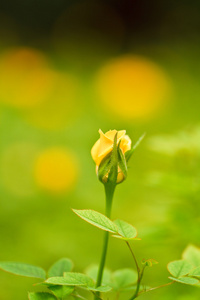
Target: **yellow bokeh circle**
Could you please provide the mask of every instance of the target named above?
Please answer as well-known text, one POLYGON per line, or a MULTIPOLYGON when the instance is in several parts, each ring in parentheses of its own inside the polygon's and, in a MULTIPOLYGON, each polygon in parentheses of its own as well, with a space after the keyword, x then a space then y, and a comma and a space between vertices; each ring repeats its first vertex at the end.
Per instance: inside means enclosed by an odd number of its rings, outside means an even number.
POLYGON ((41 153, 38 157, 35 164, 35 177, 37 185, 41 188, 47 191, 54 193, 61 193, 69 191, 73 188, 77 180, 78 172, 77 161, 75 157, 72 153, 67 150, 63 148, 50 148, 41 153))
POLYGON ((166 103, 169 97, 171 89, 170 81, 165 73, 158 65, 147 59, 139 56, 128 55, 114 59, 105 64, 98 72, 95 81, 95 86, 99 100, 107 112, 125 119, 131 120, 130 119, 137 120, 147 118, 153 115, 161 109, 166 103))
POLYGON ((6 104, 15 108, 31 108, 37 105, 43 101, 51 94, 52 84, 54 77, 53 73, 49 68, 48 63, 45 56, 40 52, 31 48, 15 48, 4 53, 0 58, 0 101, 6 104))

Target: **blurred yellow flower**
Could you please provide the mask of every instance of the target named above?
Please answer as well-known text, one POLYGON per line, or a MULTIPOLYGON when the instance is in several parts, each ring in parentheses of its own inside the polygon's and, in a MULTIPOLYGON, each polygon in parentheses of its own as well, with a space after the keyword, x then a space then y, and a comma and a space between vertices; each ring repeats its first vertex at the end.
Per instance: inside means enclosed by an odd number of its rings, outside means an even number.
POLYGON ((2 102, 9 106, 19 109, 31 109, 36 107, 48 98, 51 94, 55 75, 49 67, 49 63, 44 54, 36 50, 29 48, 22 47, 6 51, 3 55, 0 55, 0 102, 2 102))
POLYGON ((99 70, 95 79, 95 87, 97 94, 97 96, 102 106, 110 116, 119 117, 127 121, 133 121, 131 120, 141 121, 149 119, 164 109, 171 95, 171 84, 166 73, 159 65, 148 59, 143 57, 131 55, 126 55, 111 60, 104 64, 99 70))
MULTIPOLYGON (((98 173, 98 168, 102 160, 112 151, 114 142, 114 138, 117 132, 117 145, 120 141, 120 149, 122 150, 123 154, 129 150, 131 149, 131 140, 127 134, 126 136, 126 131, 124 130, 119 131, 115 130, 110 130, 104 134, 101 129, 99 131, 100 137, 97 141, 92 148, 91 153, 92 157, 96 164, 96 170, 98 173)), ((117 183, 121 182, 124 178, 124 176, 120 168, 118 168, 118 172, 117 183)), ((107 177, 109 175, 106 175, 106 179, 107 177)))

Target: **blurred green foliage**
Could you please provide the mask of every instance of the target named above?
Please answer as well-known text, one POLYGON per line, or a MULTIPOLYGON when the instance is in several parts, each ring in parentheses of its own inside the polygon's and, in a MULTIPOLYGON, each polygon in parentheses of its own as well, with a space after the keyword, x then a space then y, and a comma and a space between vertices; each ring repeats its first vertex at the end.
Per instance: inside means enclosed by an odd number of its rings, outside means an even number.
MULTIPOLYGON (((74 215, 70 208, 81 209, 86 208, 104 212, 105 205, 103 187, 97 179, 94 165, 90 156, 91 148, 98 137, 98 129, 101 128, 104 132, 110 129, 126 129, 134 143, 144 131, 146 136, 130 162, 127 180, 117 187, 113 208, 113 218, 122 218, 136 227, 142 240, 133 246, 138 259, 152 257, 160 263, 154 267, 154 272, 147 271, 144 279, 151 287, 165 283, 168 276, 166 265, 170 261, 179 259, 184 248, 190 243, 200 246, 199 183, 200 167, 199 132, 200 62, 199 58, 200 46, 198 31, 199 14, 198 12, 199 2, 187 3, 169 1, 151 5, 144 1, 134 1, 129 8, 128 1, 102 4, 98 0, 96 6, 80 4, 69 0, 66 6, 63 1, 53 1, 51 7, 44 1, 34 6, 34 1, 27 3, 21 0, 19 5, 14 1, 2 1, 0 40, 0 68, 1 72, 0 111, 0 159, 1 163, 0 178, 0 224, 1 238, 0 261, 19 261, 42 266, 45 270, 55 261, 62 257, 70 257, 75 263, 75 271, 82 272, 88 265, 99 262, 102 236, 98 229, 90 227, 74 215), (137 55, 154 63, 164 72, 171 88, 171 93, 166 102, 162 102, 157 111, 146 119, 120 118, 100 100, 95 89, 95 82, 98 71, 114 58, 123 56, 124 54, 137 55), (47 191, 35 175, 34 167, 40 154, 54 147, 71 152, 77 160, 77 174, 72 185, 60 192, 47 191), (34 55, 27 59, 5 60, 5 54, 25 48, 34 55), (37 75, 38 68, 52 75, 41 77, 37 75), (34 93, 37 87, 41 102, 35 103, 34 93), (38 84, 46 77, 46 90, 38 84), (8 97, 7 90, 12 96, 8 97)), ((0 296, 1 300, 27 299, 27 290, 32 291, 32 285, 35 281, 0 272, 1 287, 0 296)), ((199 300, 199 289, 176 284, 141 296, 141 299, 184 300, 199 300)), ((120 268, 133 267, 131 258, 127 253, 127 248, 116 239, 111 241, 106 265, 114 271, 120 268)), ((143 105, 146 111, 151 105, 148 96, 143 105)), ((141 90, 146 88, 146 82, 141 82, 141 90)), ((121 105, 125 105, 127 99, 122 99, 121 105)), ((61 166, 57 172, 62 175, 61 166)), ((70 171, 64 177, 70 176, 70 171)), ((133 104, 138 102, 134 99, 133 104)))

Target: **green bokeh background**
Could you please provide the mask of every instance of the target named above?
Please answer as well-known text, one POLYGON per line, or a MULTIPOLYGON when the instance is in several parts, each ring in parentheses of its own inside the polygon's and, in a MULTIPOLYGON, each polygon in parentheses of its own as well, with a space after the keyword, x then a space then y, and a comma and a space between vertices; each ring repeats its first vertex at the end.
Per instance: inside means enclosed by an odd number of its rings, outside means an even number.
MULTIPOLYGON (((6 0, 1 3, 0 57, 12 48, 27 47, 42 52, 54 70, 71 75, 77 82, 77 97, 71 113, 65 112, 64 122, 52 128, 46 128, 30 121, 27 110, 9 105, 0 98, 0 158, 1 162, 0 181, 0 230, 1 234, 0 261, 19 261, 37 265, 47 269, 56 260, 62 257, 70 257, 74 262, 76 271, 82 272, 90 264, 98 263, 101 251, 102 233, 74 215, 71 208, 81 209, 88 208, 103 212, 105 206, 103 186, 98 181, 95 174, 95 167, 90 154, 91 147, 98 138, 99 127, 105 132, 110 129, 125 129, 133 141, 137 140, 142 133, 146 131, 146 137, 130 161, 127 181, 117 187, 113 208, 113 218, 120 218, 129 222, 136 227, 142 240, 132 244, 138 259, 153 258, 160 263, 146 272, 144 283, 152 287, 168 282, 168 273, 166 266, 169 261, 180 259, 182 251, 190 243, 200 246, 199 217, 200 208, 199 203, 200 188, 199 179, 199 163, 200 151, 194 154, 184 150, 173 156, 168 156, 152 150, 149 146, 149 142, 153 136, 175 135, 179 131, 190 133, 195 128, 199 126, 200 94, 200 73, 199 2, 179 1, 150 1, 96 1, 92 3, 88 1, 16 1, 6 0), (124 54, 140 55, 152 61, 162 68, 169 78, 173 88, 173 96, 166 107, 150 118, 140 120, 119 118, 99 102, 95 94, 93 84, 96 72, 108 60, 124 54), (57 194, 48 192, 38 187, 32 171, 34 158, 39 153, 52 147, 61 147, 71 150, 77 158, 79 169, 78 179, 75 186, 69 191, 57 194), (15 152, 15 145, 19 145, 19 154, 14 155, 12 160, 5 160, 6 153, 15 152), (7 175, 10 181, 4 180, 7 175)), ((27 299, 27 291, 33 291, 33 280, 14 276, 0 271, 0 300, 27 299)), ((144 295, 140 299, 175 299, 180 300, 199 299, 199 288, 176 284, 144 295)), ((126 245, 117 240, 111 238, 107 260, 107 266, 113 270, 120 268, 134 266, 126 245)), ((55 95, 51 95, 50 99, 56 107, 55 95)), ((69 98, 66 102, 75 101, 69 98)))

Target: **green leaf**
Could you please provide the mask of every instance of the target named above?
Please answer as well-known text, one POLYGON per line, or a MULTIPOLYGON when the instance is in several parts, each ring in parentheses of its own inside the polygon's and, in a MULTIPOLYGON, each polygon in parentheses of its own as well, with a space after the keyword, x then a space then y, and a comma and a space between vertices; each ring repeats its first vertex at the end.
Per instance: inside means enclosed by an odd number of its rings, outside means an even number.
POLYGON ((199 281, 197 279, 188 277, 181 277, 177 278, 171 277, 167 277, 170 279, 177 282, 185 284, 194 285, 199 283, 199 281))
POLYGON ((94 285, 94 281, 88 276, 82 273, 69 272, 65 272, 64 274, 64 278, 67 278, 70 282, 70 280, 78 283, 82 283, 82 284, 87 286, 88 287, 93 287, 94 285))
POLYGON ((16 262, 0 262, 0 269, 11 273, 17 275, 28 277, 38 278, 42 279, 46 279, 46 271, 41 268, 33 265, 16 262))
MULTIPOLYGON (((102 286, 95 288, 97 287, 89 287, 88 289, 92 291, 103 292, 107 292, 111 290, 112 288, 109 286, 111 281, 111 271, 105 268, 103 274, 102 282, 102 286)), ((86 274, 96 282, 99 267, 97 265, 93 265, 86 269, 86 274)))
POLYGON ((91 291, 98 292, 108 292, 112 290, 113 289, 109 286, 101 286, 96 288, 88 287, 87 289, 91 291))
POLYGON ((110 171, 108 175, 108 179, 107 183, 109 184, 116 185, 118 173, 118 161, 117 144, 117 132, 114 138, 114 140, 113 149, 111 155, 111 162, 110 171))
POLYGON ((67 258, 63 258, 59 260, 53 264, 50 268, 48 272, 48 277, 52 277, 63 276, 64 271, 65 272, 68 272, 72 270, 73 266, 73 264, 71 260, 67 258))
POLYGON ((117 229, 114 223, 108 218, 102 214, 98 212, 91 210, 77 210, 73 209, 74 212, 80 217, 89 223, 103 230, 108 231, 113 233, 117 233, 117 229))
POLYGON ((122 151, 119 146, 120 146, 120 142, 118 146, 118 147, 117 151, 118 149, 118 161, 119 167, 123 173, 125 178, 127 177, 127 165, 125 157, 122 151))
POLYGON ((122 269, 115 271, 112 275, 112 281, 111 285, 115 291, 121 291, 130 286, 136 284, 138 277, 137 273, 135 270, 127 268, 123 269, 122 269))
POLYGON ((200 277, 200 266, 196 268, 191 271, 188 276, 199 277, 200 277))
POLYGON ((125 157, 127 163, 128 162, 134 152, 144 138, 146 134, 145 132, 138 140, 135 144, 130 150, 125 153, 125 157))
POLYGON ((108 173, 110 171, 111 163, 111 153, 109 153, 101 162, 98 168, 97 177, 98 175, 99 180, 103 183, 105 183, 105 177, 108 173))
MULTIPOLYGON (((95 265, 91 265, 93 266, 88 267, 85 271, 86 274, 96 282, 98 274, 99 266, 95 265)), ((111 274, 112 274, 110 270, 106 268, 104 268, 102 282, 103 285, 106 285, 110 283, 111 281, 111 274)))
POLYGON ((158 262, 154 259, 143 259, 142 262, 142 264, 148 266, 148 267, 152 267, 154 264, 158 264, 158 262))
POLYGON ((35 292, 37 293, 32 292, 28 294, 28 296, 29 300, 56 300, 57 298, 53 295, 49 293, 43 292, 35 292))
POLYGON ((193 268, 193 267, 188 261, 184 260, 176 260, 178 261, 173 261, 169 263, 167 267, 169 272, 175 277, 177 278, 188 274, 193 268))
POLYGON ((52 285, 47 288, 57 297, 60 298, 66 297, 65 296, 69 295, 74 291, 74 287, 72 286, 68 286, 56 285, 52 285))
POLYGON ((89 286, 93 287, 94 286, 94 282, 93 281, 90 277, 86 275, 81 273, 67 272, 65 274, 64 272, 64 277, 52 277, 47 279, 44 283, 48 285, 59 285, 76 286, 89 286))
POLYGON ((124 221, 118 219, 114 221, 114 223, 117 227, 117 231, 118 235, 113 235, 114 237, 126 239, 128 240, 136 238, 137 234, 137 232, 136 228, 131 225, 128 223, 124 221))
POLYGON ((112 235, 112 237, 120 239, 126 241, 131 241, 132 240, 137 241, 135 240, 139 241, 142 239, 140 238, 126 238, 119 235, 112 235))
POLYGON ((189 245, 184 251, 182 255, 183 259, 188 260, 193 266, 198 267, 200 266, 200 248, 197 247, 193 245, 189 245))

